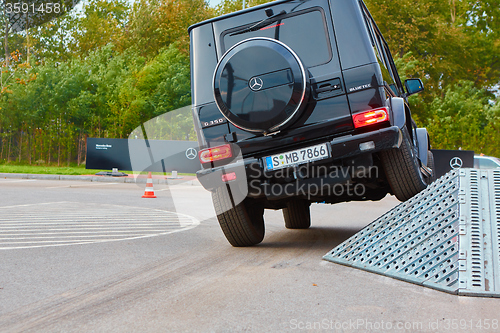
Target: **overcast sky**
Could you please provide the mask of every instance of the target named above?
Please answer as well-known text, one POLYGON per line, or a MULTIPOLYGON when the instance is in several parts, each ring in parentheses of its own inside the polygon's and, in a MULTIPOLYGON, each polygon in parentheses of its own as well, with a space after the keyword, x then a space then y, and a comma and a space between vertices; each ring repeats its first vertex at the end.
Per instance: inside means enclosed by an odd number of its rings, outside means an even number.
POLYGON ((222 1, 220 0, 209 0, 210 6, 213 7, 214 7, 222 1))

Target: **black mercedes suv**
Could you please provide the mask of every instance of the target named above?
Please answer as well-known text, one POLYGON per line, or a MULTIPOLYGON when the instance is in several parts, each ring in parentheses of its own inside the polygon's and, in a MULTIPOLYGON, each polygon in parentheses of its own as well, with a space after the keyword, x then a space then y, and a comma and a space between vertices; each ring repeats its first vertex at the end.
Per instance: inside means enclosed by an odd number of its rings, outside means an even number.
POLYGON ((407 97, 423 90, 421 79, 408 79, 402 84, 387 44, 364 3, 359 0, 280 0, 201 22, 190 27, 193 116, 200 146, 199 158, 203 168, 196 174, 204 187, 211 191, 215 210, 224 235, 233 246, 248 246, 260 243, 264 236, 264 209, 282 209, 286 228, 302 229, 310 227, 310 203, 335 203, 356 200, 380 200, 389 192, 403 202, 416 194, 434 180, 433 158, 426 129, 417 127, 411 116, 407 97))

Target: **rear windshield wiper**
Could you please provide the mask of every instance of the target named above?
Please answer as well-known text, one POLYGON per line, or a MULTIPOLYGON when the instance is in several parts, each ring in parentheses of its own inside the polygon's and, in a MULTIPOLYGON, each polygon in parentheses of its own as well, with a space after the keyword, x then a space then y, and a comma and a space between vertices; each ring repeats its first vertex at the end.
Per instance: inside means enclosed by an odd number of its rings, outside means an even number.
POLYGON ((273 23, 278 20, 278 17, 286 14, 286 10, 282 10, 282 11, 263 20, 259 22, 258 22, 250 27, 241 31, 236 32, 231 34, 230 36, 232 36, 242 34, 253 31, 256 31, 273 23))

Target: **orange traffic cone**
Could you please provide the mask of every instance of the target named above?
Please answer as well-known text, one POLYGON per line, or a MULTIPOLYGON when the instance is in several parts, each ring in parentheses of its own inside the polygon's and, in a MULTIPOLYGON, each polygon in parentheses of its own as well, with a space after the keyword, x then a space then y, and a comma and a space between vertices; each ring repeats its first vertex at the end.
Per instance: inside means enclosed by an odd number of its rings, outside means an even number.
POLYGON ((152 176, 151 172, 149 172, 148 175, 145 191, 144 196, 143 194, 142 198, 156 198, 153 187, 152 176))

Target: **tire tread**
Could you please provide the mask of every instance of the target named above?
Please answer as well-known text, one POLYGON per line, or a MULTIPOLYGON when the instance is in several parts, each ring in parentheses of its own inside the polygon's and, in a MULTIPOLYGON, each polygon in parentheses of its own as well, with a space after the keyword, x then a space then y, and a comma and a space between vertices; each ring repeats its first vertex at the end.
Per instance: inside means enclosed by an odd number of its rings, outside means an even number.
POLYGON ((406 201, 427 187, 427 185, 422 176, 417 159, 412 157, 410 139, 406 128, 402 129, 403 137, 402 143, 399 149, 393 149, 381 152, 382 162, 387 179, 394 195, 401 201, 406 201))
POLYGON ((283 214, 286 228, 291 229, 305 229, 309 228, 311 224, 310 213, 310 204, 305 200, 295 200, 288 203, 286 208, 283 209, 283 214))
POLYGON ((236 247, 252 246, 261 242, 264 236, 264 226, 263 217, 258 215, 258 213, 252 216, 255 220, 251 220, 244 202, 234 205, 230 197, 230 194, 224 189, 217 189, 212 195, 213 202, 219 223, 224 234, 229 243, 236 247), (252 226, 252 222, 260 224, 258 229, 252 226))

